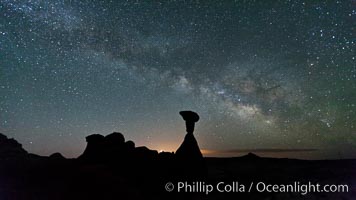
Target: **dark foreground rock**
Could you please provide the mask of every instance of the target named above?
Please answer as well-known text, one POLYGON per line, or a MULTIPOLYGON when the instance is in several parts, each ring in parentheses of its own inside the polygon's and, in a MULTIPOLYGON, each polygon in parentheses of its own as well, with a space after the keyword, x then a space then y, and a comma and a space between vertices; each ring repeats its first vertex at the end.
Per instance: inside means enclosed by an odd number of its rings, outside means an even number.
MULTIPOLYGON (((127 199, 246 199, 283 199, 333 199, 353 200, 356 194, 356 175, 355 171, 356 165, 356 160, 309 161, 288 159, 263 158, 252 154, 236 158, 203 158, 207 170, 205 174, 193 178, 182 173, 179 168, 180 164, 174 158, 174 153, 158 153, 143 147, 135 148, 134 142, 125 142, 116 134, 114 142, 132 153, 131 159, 117 159, 121 162, 83 162, 83 158, 77 159, 67 159, 59 154, 54 154, 49 157, 37 156, 26 152, 17 141, 2 136, 2 144, 7 144, 0 147, 2 158, 16 156, 16 161, 2 159, 0 164, 0 200, 57 200, 64 199, 68 200, 127 199), (242 185, 248 187, 250 183, 263 182, 267 184, 292 184, 297 181, 301 183, 336 184, 348 184, 348 192, 337 192, 331 193, 319 192, 313 192, 303 195, 299 192, 272 193, 268 192, 261 193, 254 190, 250 192, 245 191, 233 192, 217 192, 216 189, 207 195, 202 189, 202 185, 216 185, 222 182, 227 185, 238 183, 240 190, 242 185), (185 185, 178 192, 179 184, 185 185), (174 188, 167 184, 171 182, 174 188), (168 192, 171 188, 174 191, 168 192)), ((94 136, 98 141, 104 142, 106 137, 94 136)), ((100 142, 89 147, 97 148, 101 146, 100 142)), ((183 164, 189 166, 193 164, 188 162, 183 164)))
POLYGON ((8 138, 8 137, 0 133, 0 159, 3 160, 8 160, 21 159, 25 158, 28 154, 26 150, 23 149, 21 144, 16 141, 16 140, 12 138, 8 138))
POLYGON ((134 142, 125 140, 124 136, 117 131, 106 136, 98 134, 91 135, 86 137, 87 147, 81 156, 76 159, 67 159, 57 152, 48 157, 28 154, 17 141, 0 134, 0 200, 94 200, 127 199, 132 200, 153 199, 157 200, 164 199, 238 199, 269 200, 308 199, 353 200, 356 195, 356 160, 307 161, 303 160, 264 158, 251 153, 241 157, 233 158, 203 158, 198 143, 193 135, 195 124, 199 119, 199 115, 191 111, 182 111, 181 114, 186 123, 186 135, 183 142, 176 153, 163 152, 159 153, 146 147, 136 147, 134 142), (292 185, 297 183, 301 185, 309 183, 323 185, 347 185, 347 191, 326 192, 304 191, 275 192, 261 191, 264 185, 292 185))

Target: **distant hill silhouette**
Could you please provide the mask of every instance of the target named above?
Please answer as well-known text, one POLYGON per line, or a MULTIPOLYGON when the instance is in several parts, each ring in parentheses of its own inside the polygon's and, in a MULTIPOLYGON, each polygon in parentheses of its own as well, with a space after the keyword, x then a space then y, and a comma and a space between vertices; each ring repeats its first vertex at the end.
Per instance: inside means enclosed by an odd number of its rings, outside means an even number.
POLYGON ((241 158, 248 159, 259 159, 260 157, 253 153, 248 153, 248 154, 241 157, 241 158))
POLYGON ((50 159, 57 160, 65 160, 66 158, 61 154, 57 152, 58 153, 54 153, 49 156, 50 159))

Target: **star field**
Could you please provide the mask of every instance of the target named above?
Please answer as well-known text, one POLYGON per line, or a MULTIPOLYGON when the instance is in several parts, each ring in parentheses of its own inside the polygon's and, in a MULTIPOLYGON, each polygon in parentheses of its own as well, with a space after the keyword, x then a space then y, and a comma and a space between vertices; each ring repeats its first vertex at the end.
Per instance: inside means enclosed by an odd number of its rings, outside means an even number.
POLYGON ((241 0, 216 2, 204 1, 66 1, 62 0, 44 1, 39 0, 25 1, 0 0, 0 132, 15 138, 31 152, 43 155, 60 152, 69 157, 76 157, 85 149, 85 136, 96 133, 105 135, 114 131, 122 132, 128 140, 134 140, 137 146, 144 145, 157 150, 175 151, 184 137, 184 122, 177 113, 181 110, 194 110, 200 114, 201 120, 197 125, 195 134, 203 152, 212 152, 219 156, 232 149, 298 149, 297 153, 273 154, 277 156, 320 159, 325 158, 356 158, 356 73, 355 50, 356 4, 354 0, 338 1, 245 1, 241 0), (318 149, 310 152, 299 149, 318 149))

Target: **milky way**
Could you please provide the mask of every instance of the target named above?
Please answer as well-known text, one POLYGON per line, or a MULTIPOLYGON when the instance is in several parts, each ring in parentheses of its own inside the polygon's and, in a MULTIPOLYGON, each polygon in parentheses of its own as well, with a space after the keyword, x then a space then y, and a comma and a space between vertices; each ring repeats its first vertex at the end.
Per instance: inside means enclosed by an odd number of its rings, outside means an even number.
POLYGON ((356 75, 355 52, 356 2, 351 0, 336 1, 223 1, 219 3, 207 1, 59 1, 22 1, 0 0, 1 19, 0 26, 0 131, 20 141, 29 152, 47 155, 58 151, 69 157, 79 156, 85 146, 85 136, 95 133, 106 134, 116 131, 122 132, 127 139, 157 150, 173 151, 178 147, 184 136, 184 122, 177 113, 181 110, 193 110, 202 115, 195 134, 204 153, 215 152, 215 154, 237 150, 279 149, 288 153, 272 155, 305 158, 356 158, 356 75))

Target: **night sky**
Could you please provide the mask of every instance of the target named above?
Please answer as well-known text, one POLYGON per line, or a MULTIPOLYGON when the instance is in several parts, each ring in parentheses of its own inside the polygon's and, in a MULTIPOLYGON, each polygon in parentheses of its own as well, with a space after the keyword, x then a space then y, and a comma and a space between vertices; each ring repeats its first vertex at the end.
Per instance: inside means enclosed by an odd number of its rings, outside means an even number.
POLYGON ((156 150, 175 151, 183 140, 185 133, 185 125, 178 113, 182 110, 194 110, 202 117, 196 126, 195 135, 205 156, 230 156, 241 155, 252 150, 259 155, 313 159, 335 158, 356 158, 356 31, 356 0, 334 1, 254 1, 162 1, 113 1, 13 0, 0 0, 0 132, 19 141, 29 152, 44 155, 60 152, 66 157, 76 157, 82 153, 86 145, 85 136, 96 133, 105 135, 115 131, 122 132, 127 140, 133 140, 137 146, 143 145, 156 150))

